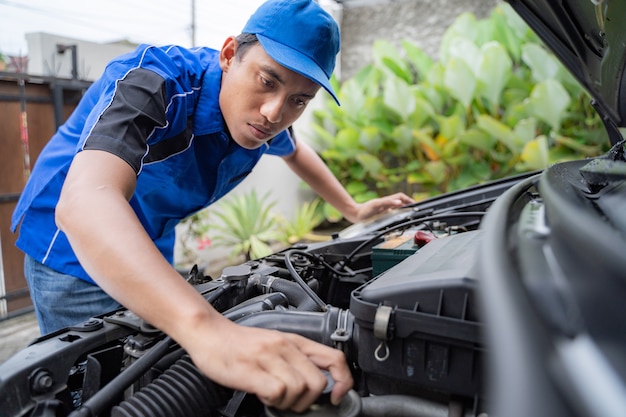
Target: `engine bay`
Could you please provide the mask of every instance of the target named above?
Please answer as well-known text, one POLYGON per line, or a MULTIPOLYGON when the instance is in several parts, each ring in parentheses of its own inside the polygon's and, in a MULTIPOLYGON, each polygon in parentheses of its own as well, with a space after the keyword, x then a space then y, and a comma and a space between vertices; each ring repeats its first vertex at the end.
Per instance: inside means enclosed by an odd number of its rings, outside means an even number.
MULTIPOLYGON (((297 333, 343 351, 353 372, 355 388, 339 408, 321 401, 311 415, 477 416, 485 412, 483 355, 484 349, 475 264, 482 233, 479 228, 482 217, 498 195, 521 177, 433 199, 344 229, 325 242, 301 243, 267 257, 225 268, 220 277, 207 277, 195 267, 185 277, 219 312, 239 324, 297 333)), ((243 416, 288 415, 281 411, 265 409, 256 397, 218 387, 200 373, 177 343, 124 308, 41 338, 0 366, 2 373, 0 407, 9 416, 28 415, 53 416, 243 416)))
POLYGON ((339 406, 332 406, 326 393, 307 412, 299 414, 267 408, 255 396, 225 388, 204 377, 177 342, 124 308, 42 337, 0 365, 0 408, 3 416, 137 417, 250 416, 311 416, 486 417, 491 415, 524 416, 619 416, 626 406, 626 366, 619 346, 624 346, 624 323, 615 312, 622 311, 624 214, 613 207, 624 198, 622 171, 598 169, 594 165, 624 164, 611 153, 600 159, 557 164, 544 171, 524 174, 433 198, 345 228, 326 242, 300 243, 266 257, 225 268, 219 277, 209 277, 195 266, 184 277, 217 311, 238 324, 295 333, 344 352, 355 385, 339 406))

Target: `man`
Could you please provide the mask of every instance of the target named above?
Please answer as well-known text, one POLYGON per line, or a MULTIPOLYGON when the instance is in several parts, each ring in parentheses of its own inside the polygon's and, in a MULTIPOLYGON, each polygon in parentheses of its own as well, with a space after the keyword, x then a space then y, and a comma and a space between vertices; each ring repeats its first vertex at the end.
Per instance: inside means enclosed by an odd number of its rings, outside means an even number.
POLYGON ((328 370, 335 381, 330 400, 337 404, 353 383, 342 353, 297 335, 238 326, 217 313, 172 267, 174 228, 179 220, 219 199, 241 181, 264 153, 278 155, 319 194, 353 222, 413 201, 402 193, 357 205, 310 147, 294 139, 288 130, 321 86, 336 99, 329 82, 339 48, 339 32, 334 20, 312 0, 269 0, 254 13, 239 37, 228 37, 220 52, 203 48, 157 47, 145 45, 109 63, 102 77, 91 86, 68 121, 58 131, 41 154, 14 213, 13 228, 21 222, 18 245, 26 254, 25 271, 43 334, 124 305, 178 342, 207 376, 222 385, 256 394, 263 403, 282 409, 305 410, 325 388, 326 379, 320 369, 328 370))

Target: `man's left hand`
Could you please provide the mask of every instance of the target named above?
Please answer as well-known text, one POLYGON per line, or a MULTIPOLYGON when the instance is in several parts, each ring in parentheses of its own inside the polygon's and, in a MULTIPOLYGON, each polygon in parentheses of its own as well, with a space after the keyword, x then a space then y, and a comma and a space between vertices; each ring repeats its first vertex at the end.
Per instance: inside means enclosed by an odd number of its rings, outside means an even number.
POLYGON ((358 222, 363 221, 375 215, 410 204, 415 203, 415 200, 401 192, 399 192, 394 194, 370 200, 364 203, 359 204, 354 216, 347 219, 353 222, 358 222))

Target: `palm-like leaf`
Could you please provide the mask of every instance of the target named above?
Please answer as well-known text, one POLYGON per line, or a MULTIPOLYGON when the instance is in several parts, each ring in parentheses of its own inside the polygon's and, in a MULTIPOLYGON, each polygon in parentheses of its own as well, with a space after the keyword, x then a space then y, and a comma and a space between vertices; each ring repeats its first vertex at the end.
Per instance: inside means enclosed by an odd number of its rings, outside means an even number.
POLYGON ((242 254, 248 259, 254 259, 269 255, 272 251, 269 244, 279 238, 280 234, 277 229, 276 216, 271 212, 276 202, 268 202, 269 193, 259 197, 254 189, 249 193, 234 196, 220 203, 213 215, 219 220, 211 228, 214 234, 213 239, 216 245, 233 247, 231 254, 235 255, 242 254))

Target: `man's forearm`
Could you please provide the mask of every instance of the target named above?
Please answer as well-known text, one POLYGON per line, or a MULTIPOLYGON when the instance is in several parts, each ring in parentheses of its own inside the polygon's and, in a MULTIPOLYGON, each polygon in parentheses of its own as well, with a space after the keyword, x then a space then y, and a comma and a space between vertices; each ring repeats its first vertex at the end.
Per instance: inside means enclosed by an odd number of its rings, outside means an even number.
POLYGON ((174 337, 186 317, 206 314, 206 302, 180 276, 160 253, 144 229, 127 201, 132 191, 135 175, 126 163, 113 155, 97 151, 83 151, 76 158, 68 176, 56 210, 57 224, 65 233, 82 266, 95 281, 110 295, 123 305, 154 325, 174 337), (97 172, 110 172, 106 177, 101 178, 97 172))

